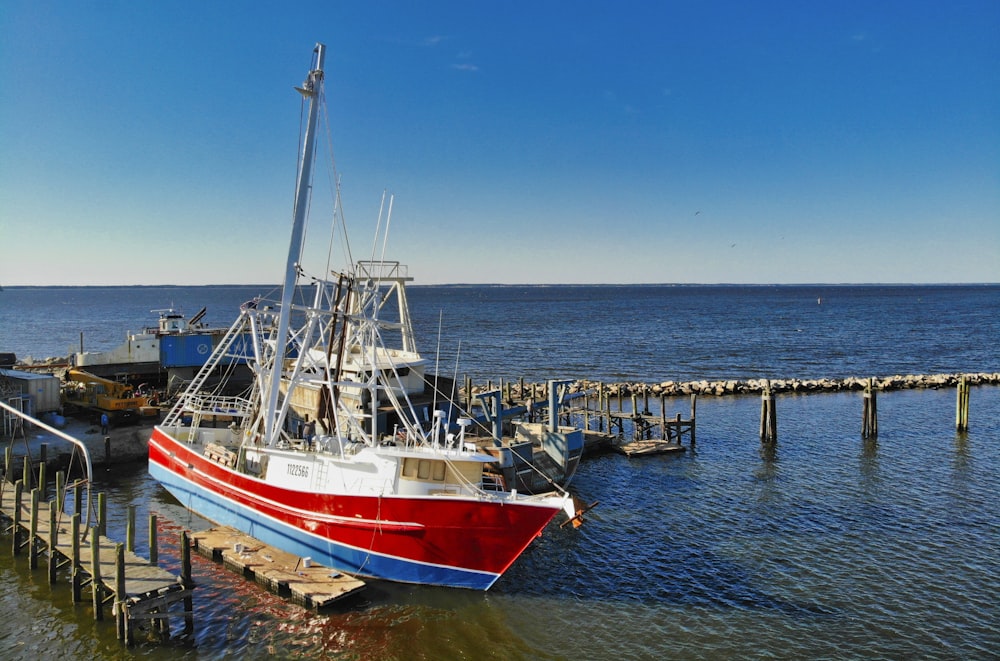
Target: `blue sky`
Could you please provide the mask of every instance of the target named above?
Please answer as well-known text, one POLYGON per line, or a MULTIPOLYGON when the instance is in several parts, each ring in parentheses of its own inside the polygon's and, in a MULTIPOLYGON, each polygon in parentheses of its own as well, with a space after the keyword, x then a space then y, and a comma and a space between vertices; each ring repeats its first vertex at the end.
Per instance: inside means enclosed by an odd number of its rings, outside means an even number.
MULTIPOLYGON (((301 104, 292 88, 304 78, 314 42, 325 42, 329 126, 356 258, 369 250, 383 190, 395 195, 388 256, 408 264, 416 283, 695 283, 1000 282, 1000 3, 993 0, 966 2, 341 2, 253 3, 6 0, 0 17, 0 285, 273 283, 282 278, 290 217, 301 104)), ((317 182, 314 211, 332 194, 317 182)), ((311 246, 326 245, 325 231, 312 231, 311 246)))

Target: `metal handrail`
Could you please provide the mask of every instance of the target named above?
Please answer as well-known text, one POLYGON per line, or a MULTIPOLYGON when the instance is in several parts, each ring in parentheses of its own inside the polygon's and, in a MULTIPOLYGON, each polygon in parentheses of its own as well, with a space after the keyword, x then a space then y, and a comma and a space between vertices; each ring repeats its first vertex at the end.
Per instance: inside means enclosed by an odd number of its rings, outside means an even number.
POLYGON ((93 482, 93 475, 91 459, 89 452, 85 444, 80 440, 45 423, 9 405, 5 401, 0 401, 0 407, 14 414, 28 422, 47 431, 48 432, 73 444, 80 449, 84 459, 87 473, 87 516, 85 525, 89 527, 90 523, 91 509, 91 486, 93 482))

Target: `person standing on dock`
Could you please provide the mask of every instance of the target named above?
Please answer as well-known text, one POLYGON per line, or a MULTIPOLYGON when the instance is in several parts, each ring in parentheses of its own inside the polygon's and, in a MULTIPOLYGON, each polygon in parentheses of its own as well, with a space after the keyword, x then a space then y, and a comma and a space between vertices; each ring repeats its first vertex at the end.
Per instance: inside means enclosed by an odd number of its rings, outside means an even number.
POLYGON ((103 436, 108 434, 109 421, 108 417, 106 413, 102 413, 100 418, 101 426, 101 432, 103 436))

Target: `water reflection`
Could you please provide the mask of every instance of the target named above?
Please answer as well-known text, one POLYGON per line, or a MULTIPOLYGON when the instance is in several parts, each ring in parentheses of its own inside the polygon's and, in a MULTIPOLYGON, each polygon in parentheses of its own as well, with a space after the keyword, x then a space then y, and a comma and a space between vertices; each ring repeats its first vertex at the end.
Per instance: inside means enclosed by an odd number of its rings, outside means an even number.
POLYGON ((878 498, 880 487, 879 450, 877 437, 872 436, 862 439, 862 449, 859 463, 860 473, 860 484, 864 498, 871 502, 878 498))

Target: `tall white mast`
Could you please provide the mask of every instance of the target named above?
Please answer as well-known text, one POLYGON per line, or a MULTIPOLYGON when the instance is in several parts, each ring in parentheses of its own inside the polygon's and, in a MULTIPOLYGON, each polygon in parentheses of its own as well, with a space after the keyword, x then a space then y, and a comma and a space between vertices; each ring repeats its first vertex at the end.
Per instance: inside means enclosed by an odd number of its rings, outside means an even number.
POLYGON ((302 240, 311 187, 311 169, 313 158, 316 125, 319 112, 319 102, 322 90, 325 46, 319 43, 314 47, 315 66, 308 74, 303 86, 295 89, 309 100, 308 122, 302 148, 301 163, 296 190, 293 224, 286 266, 276 339, 277 343, 268 386, 264 437, 269 445, 277 439, 275 428, 279 414, 277 405, 293 300, 302 250, 302 240))

